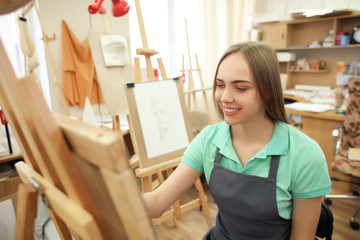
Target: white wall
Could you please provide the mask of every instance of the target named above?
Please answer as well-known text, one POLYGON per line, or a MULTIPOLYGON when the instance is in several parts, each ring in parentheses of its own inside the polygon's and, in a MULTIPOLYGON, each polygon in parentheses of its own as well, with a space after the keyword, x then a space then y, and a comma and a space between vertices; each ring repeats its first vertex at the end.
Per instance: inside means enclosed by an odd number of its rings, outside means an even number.
MULTIPOLYGON (((58 80, 62 87, 62 46, 61 21, 65 20, 69 27, 82 43, 87 38, 88 30, 91 29, 102 31, 106 31, 105 30, 102 18, 100 14, 90 15, 88 12, 88 6, 95 2, 89 0, 83 1, 63 0, 59 1, 51 0, 39 0, 39 8, 41 21, 42 21, 45 33, 50 37, 54 34, 56 35, 56 41, 49 41, 49 46, 55 63, 58 80)), ((130 43, 129 38, 130 38, 128 14, 122 17, 116 18, 111 15, 111 1, 104 1, 103 3, 107 11, 107 16, 112 33, 121 35, 127 38, 129 45, 130 43)), ((59 112, 64 113, 61 103, 60 93, 54 82, 55 76, 50 60, 49 53, 46 53, 47 62, 52 105, 54 112, 59 112)), ((70 114, 78 117, 82 117, 82 108, 75 107, 70 109, 70 114)), ((102 114, 106 113, 106 107, 102 104, 101 109, 102 114)), ((93 108, 96 114, 99 106, 95 105, 94 104, 93 108)), ((131 74, 128 78, 134 78, 131 74)), ((135 11, 135 7, 134 9, 130 9, 130 11, 135 11)))
POLYGON ((16 221, 14 208, 10 199, 0 202, 0 236, 1 240, 13 240, 15 236, 15 227, 16 221))

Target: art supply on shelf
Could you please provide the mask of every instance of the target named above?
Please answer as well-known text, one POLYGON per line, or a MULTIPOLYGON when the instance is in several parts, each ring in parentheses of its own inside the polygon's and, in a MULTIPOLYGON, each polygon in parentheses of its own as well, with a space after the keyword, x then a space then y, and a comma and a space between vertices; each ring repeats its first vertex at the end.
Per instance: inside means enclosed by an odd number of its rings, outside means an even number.
POLYGON ((338 45, 343 46, 348 45, 349 41, 349 34, 345 32, 337 32, 335 40, 335 44, 338 45))
POLYGON ((343 89, 341 86, 338 86, 336 91, 335 94, 335 108, 338 109, 342 106, 344 98, 344 94, 343 89))
POLYGON ((322 45, 324 47, 329 47, 333 46, 334 36, 334 30, 330 30, 328 36, 323 40, 322 45))

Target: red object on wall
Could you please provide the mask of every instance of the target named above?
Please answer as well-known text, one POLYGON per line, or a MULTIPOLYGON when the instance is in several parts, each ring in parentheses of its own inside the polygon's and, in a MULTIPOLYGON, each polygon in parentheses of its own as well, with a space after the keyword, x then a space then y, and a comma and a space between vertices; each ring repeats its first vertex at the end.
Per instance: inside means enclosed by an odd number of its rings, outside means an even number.
POLYGON ((104 0, 95 0, 95 3, 94 3, 90 5, 89 4, 88 10, 90 14, 94 14, 98 13, 102 14, 106 14, 106 10, 102 5, 102 4, 104 0))
MULTIPOLYGON (((114 17, 119 17, 123 16, 129 12, 130 6, 127 1, 128 0, 112 0, 112 4, 111 8, 112 14, 114 17)), ((93 4, 89 5, 88 10, 90 14, 94 14, 98 13, 102 14, 106 14, 106 10, 102 4, 104 0, 95 0, 95 2, 93 4)))
POLYGON ((0 116, 2 125, 8 124, 7 123, 7 121, 4 114, 2 110, 0 110, 0 116))
POLYGON ((114 17, 120 17, 128 13, 130 8, 130 6, 126 0, 112 0, 112 13, 114 17))

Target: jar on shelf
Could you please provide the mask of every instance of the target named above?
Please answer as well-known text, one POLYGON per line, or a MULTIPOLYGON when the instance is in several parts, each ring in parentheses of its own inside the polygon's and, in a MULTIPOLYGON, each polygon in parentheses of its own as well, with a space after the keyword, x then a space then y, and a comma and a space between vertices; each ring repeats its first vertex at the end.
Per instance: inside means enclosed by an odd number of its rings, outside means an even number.
POLYGON ((345 32, 337 32, 335 40, 335 44, 338 45, 342 46, 350 44, 349 43, 349 34, 345 32))
POLYGON ((327 47, 333 46, 334 34, 334 30, 330 30, 328 36, 323 40, 322 45, 322 46, 327 47))

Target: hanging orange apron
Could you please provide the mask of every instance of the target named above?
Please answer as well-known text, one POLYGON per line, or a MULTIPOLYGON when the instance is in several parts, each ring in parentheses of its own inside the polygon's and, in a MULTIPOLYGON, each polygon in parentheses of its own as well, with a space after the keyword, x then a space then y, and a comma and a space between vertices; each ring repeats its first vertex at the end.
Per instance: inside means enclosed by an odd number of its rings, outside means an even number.
POLYGON ((104 101, 100 86, 98 81, 91 53, 88 38, 82 43, 77 39, 64 20, 62 22, 62 40, 63 74, 63 93, 69 106, 77 105, 84 108, 86 97, 88 97, 91 104, 103 104, 104 101))

